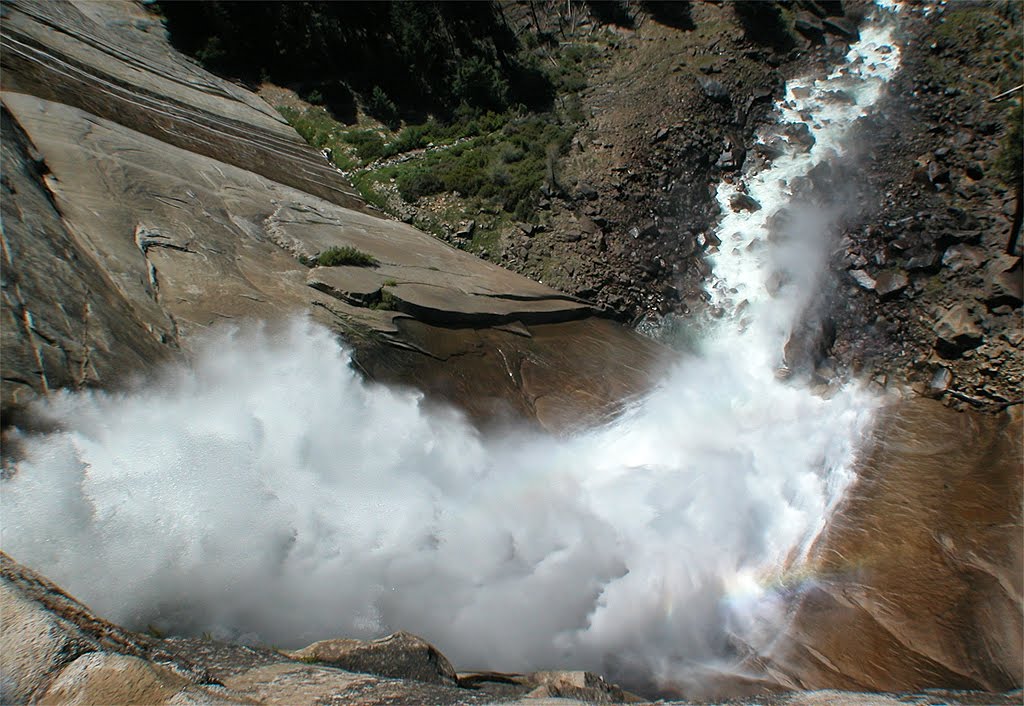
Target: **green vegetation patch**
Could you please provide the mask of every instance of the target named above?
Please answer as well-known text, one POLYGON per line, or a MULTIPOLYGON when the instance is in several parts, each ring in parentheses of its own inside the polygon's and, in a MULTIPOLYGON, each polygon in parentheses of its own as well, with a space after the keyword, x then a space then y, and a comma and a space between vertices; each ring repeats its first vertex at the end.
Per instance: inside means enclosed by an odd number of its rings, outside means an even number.
MULTIPOLYGON (((480 210, 496 215, 495 222, 536 221, 539 200, 558 191, 557 164, 584 118, 581 95, 591 74, 618 39, 612 31, 594 31, 584 38, 563 36, 561 41, 545 32, 530 30, 498 41, 494 22, 506 31, 504 15, 491 16, 498 6, 474 5, 481 23, 473 28, 472 41, 449 56, 434 44, 438 19, 459 24, 466 18, 449 16, 452 7, 442 4, 386 3, 359 20, 388 23, 407 69, 431 80, 410 95, 382 77, 378 83, 351 83, 360 108, 344 115, 327 103, 300 109, 283 105, 277 109, 308 143, 320 150, 348 177, 367 203, 408 219, 408 209, 398 203, 395 194, 408 204, 443 194, 455 195, 450 204, 461 213, 427 218, 430 231, 443 238, 453 222, 464 221, 480 210)), ((497 228, 481 228, 479 222, 471 240, 462 240, 459 246, 481 252, 496 247, 500 234, 497 228)), ((317 5, 311 17, 325 17, 317 5)), ((347 37, 350 30, 333 28, 339 32, 347 37)), ((435 204, 421 204, 429 211, 435 204)))
POLYGON ((328 267, 341 266, 374 267, 380 263, 374 257, 351 246, 342 246, 340 247, 331 247, 319 254, 314 261, 316 265, 328 267))
POLYGON ((367 202, 385 210, 386 200, 373 185, 394 179, 399 195, 410 204, 423 197, 448 192, 498 208, 521 220, 531 220, 543 184, 556 189, 555 169, 559 156, 564 153, 576 131, 576 123, 560 119, 555 113, 534 114, 494 113, 467 115, 454 123, 444 124, 435 120, 405 127, 397 133, 356 127, 350 128, 336 122, 320 107, 300 111, 282 106, 279 110, 305 140, 318 149, 329 149, 332 161, 338 168, 349 170, 353 184, 367 202), (395 164, 376 164, 392 157, 423 149, 424 153, 395 164))
POLYGON ((422 159, 396 166, 392 171, 399 194, 408 202, 443 192, 453 192, 462 197, 492 204, 522 220, 531 220, 543 184, 555 188, 555 164, 559 155, 565 150, 575 131, 574 127, 560 124, 547 114, 513 120, 499 131, 464 142, 446 150, 428 153, 422 159))
POLYGON ((385 288, 380 291, 380 299, 371 306, 372 309, 390 311, 394 311, 398 310, 398 306, 399 300, 392 292, 385 288))

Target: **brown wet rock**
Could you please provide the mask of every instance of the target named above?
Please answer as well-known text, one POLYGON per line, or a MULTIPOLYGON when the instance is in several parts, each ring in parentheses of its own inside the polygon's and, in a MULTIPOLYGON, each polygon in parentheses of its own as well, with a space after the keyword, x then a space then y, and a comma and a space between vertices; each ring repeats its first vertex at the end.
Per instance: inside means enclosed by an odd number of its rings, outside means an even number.
POLYGON ((502 426, 526 418, 536 419, 543 428, 560 433, 589 426, 607 419, 637 394, 635 384, 658 374, 671 363, 671 357, 659 346, 608 320, 569 321, 561 323, 478 329, 458 329, 432 325, 406 318, 395 320, 400 333, 399 343, 379 341, 357 351, 357 363, 374 378, 420 388, 440 398, 464 400, 462 407, 472 419, 486 426, 502 426), (574 370, 570 378, 563 373, 567 366, 574 370))
POLYGON ((458 685, 458 677, 450 662, 432 645, 421 638, 406 632, 399 632, 373 641, 338 639, 320 641, 290 654, 291 658, 301 661, 309 661, 341 668, 353 672, 359 672, 453 686, 458 685))
POLYGON ((887 298, 894 297, 904 290, 909 285, 909 279, 905 273, 895 270, 890 270, 880 273, 875 279, 874 289, 879 296, 883 298, 887 298))
POLYGON ((858 463, 858 478, 841 508, 812 550, 809 575, 789 631, 767 656, 770 668, 806 688, 834 687, 888 691, 937 687, 1001 691, 1018 688, 1024 678, 1022 594, 1024 587, 1024 554, 1021 504, 1024 425, 1019 405, 1000 415, 955 412, 934 401, 919 398, 893 406, 879 418, 868 449, 858 463))
POLYGON ((730 199, 730 207, 735 211, 742 211, 755 212, 761 209, 761 204, 749 195, 741 192, 733 195, 730 199))

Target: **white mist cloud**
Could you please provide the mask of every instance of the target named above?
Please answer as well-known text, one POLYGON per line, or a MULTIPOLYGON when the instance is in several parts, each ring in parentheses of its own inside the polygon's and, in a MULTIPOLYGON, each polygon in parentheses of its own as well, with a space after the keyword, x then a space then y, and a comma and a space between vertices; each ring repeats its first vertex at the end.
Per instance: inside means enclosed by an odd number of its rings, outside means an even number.
MULTIPOLYGON (((51 577, 107 618, 141 629, 150 623, 181 633, 205 631, 293 648, 333 636, 373 636, 403 628, 429 638, 462 669, 587 668, 675 684, 708 665, 729 665, 734 639, 761 649, 783 628, 785 599, 771 588, 819 532, 850 481, 853 456, 877 403, 852 385, 826 400, 775 379, 774 372, 786 336, 808 293, 793 285, 774 298, 764 296, 765 280, 781 258, 810 285, 824 252, 825 239, 811 237, 794 252, 759 257, 747 242, 764 238, 763 223, 787 198, 786 182, 825 157, 815 150, 748 179, 763 212, 724 219, 714 301, 751 306, 724 319, 699 356, 680 363, 647 398, 609 425, 562 440, 523 430, 485 439, 457 414, 423 406, 418 395, 362 381, 348 364, 348 354, 330 333, 302 319, 276 331, 264 327, 224 330, 199 350, 192 366, 172 368, 133 392, 58 394, 38 407, 61 431, 25 438, 26 456, 0 488, 3 549, 51 577)), ((873 101, 899 53, 879 48, 888 38, 869 27, 849 64, 870 69, 870 94, 848 113, 826 112, 814 148, 832 151, 854 114, 873 101)))
POLYGON ((275 333, 263 328, 224 331, 199 352, 193 367, 169 370, 148 387, 118 395, 97 392, 59 395, 40 408, 62 431, 26 439, 27 456, 2 488, 3 547, 15 557, 45 572, 107 618, 136 627, 157 624, 176 632, 205 632, 294 647, 332 636, 371 636, 402 628, 434 640, 461 668, 606 667, 611 660, 671 681, 691 664, 727 656, 729 633, 772 618, 773 600, 758 600, 757 576, 781 569, 790 551, 816 534, 847 481, 853 450, 872 406, 853 391, 826 401, 768 378, 753 377, 725 356, 681 366, 649 399, 610 426, 564 440, 523 432, 485 440, 455 413, 423 409, 418 396, 362 381, 347 363, 347 354, 328 332, 302 320, 275 333))

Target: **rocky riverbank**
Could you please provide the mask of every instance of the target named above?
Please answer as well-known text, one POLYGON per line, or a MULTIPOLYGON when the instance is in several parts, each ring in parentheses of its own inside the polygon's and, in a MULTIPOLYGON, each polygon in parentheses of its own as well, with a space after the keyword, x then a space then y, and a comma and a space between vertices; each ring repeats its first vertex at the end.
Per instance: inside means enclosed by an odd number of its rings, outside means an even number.
MULTIPOLYGON (((997 410, 1022 401, 1020 382, 1024 373, 1021 252, 1020 91, 998 102, 992 99, 1021 82, 1021 8, 1015 4, 955 4, 933 7, 911 5, 903 15, 904 66, 877 112, 859 127, 862 183, 855 200, 857 213, 833 254, 836 285, 829 305, 835 328, 835 357, 851 370, 871 376, 880 384, 911 384, 918 394, 938 397, 955 407, 997 410)), ((830 175, 833 179, 852 182, 843 175, 830 175)))
MULTIPOLYGON (((1011 4, 933 6, 909 2, 899 15, 905 63, 879 107, 854 130, 850 161, 815 171, 800 197, 805 207, 843 213, 830 260, 831 274, 786 353, 791 368, 825 388, 854 377, 940 399, 956 407, 997 411, 1020 401, 1021 353, 1020 166, 1011 159, 1019 149, 1019 91, 992 102, 1020 76, 1020 11, 1011 4)), ((613 21, 585 14, 581 23, 558 27, 558 14, 506 15, 524 31, 537 27, 583 43, 611 31, 617 40, 592 67, 588 86, 577 96, 585 119, 556 170, 557 188, 545 188, 536 223, 508 224, 485 254, 508 268, 594 302, 624 321, 658 321, 667 314, 683 329, 707 317, 705 283, 712 270, 705 256, 719 246, 712 231, 720 215, 713 187, 723 179, 740 179, 746 168, 772 160, 772 146, 758 142, 755 133, 768 127, 768 110, 787 77, 821 75, 843 55, 868 5, 851 3, 798 3, 784 13, 779 34, 750 32, 735 6, 695 2, 680 16, 665 18, 639 6, 613 21)), ((492 228, 493 215, 463 213, 463 220, 445 221, 461 211, 454 195, 403 203, 397 196, 389 202, 402 217, 439 223, 439 236, 459 247, 471 247, 474 230, 492 228)))
POLYGON ((501 220, 491 213, 472 214, 455 194, 405 203, 395 195, 387 204, 399 217, 437 224, 437 234, 458 247, 473 248, 474 230, 500 229, 484 255, 503 266, 602 306, 620 320, 631 322, 670 313, 689 319, 704 314, 705 282, 710 270, 705 258, 719 212, 713 191, 724 175, 738 175, 754 155, 754 132, 763 125, 786 79, 805 72, 822 72, 845 53, 867 6, 861 3, 798 2, 784 8, 768 4, 761 8, 723 3, 680 3, 671 13, 658 3, 623 6, 619 14, 583 9, 581 19, 566 27, 559 9, 547 5, 538 15, 511 4, 504 13, 521 34, 537 31, 563 37, 562 44, 600 47, 586 68, 587 86, 572 96, 583 119, 566 154, 558 159, 538 205, 535 221, 494 226, 501 220))
MULTIPOLYGON (((0 603, 4 620, 0 636, 0 698, 4 703, 173 704, 284 704, 296 706, 330 703, 370 706, 389 704, 520 704, 524 706, 651 703, 591 673, 569 671, 522 674, 458 672, 436 648, 416 636, 401 632, 372 642, 346 639, 322 641, 295 652, 222 642, 207 638, 170 638, 129 632, 102 619, 48 580, 0 552, 0 603)), ((827 690, 772 695, 729 701, 734 704, 785 706, 917 704, 921 706, 1007 705, 1019 703, 1020 692, 1002 695, 945 691, 885 695, 827 690)), ((682 706, 693 702, 672 701, 682 706)))

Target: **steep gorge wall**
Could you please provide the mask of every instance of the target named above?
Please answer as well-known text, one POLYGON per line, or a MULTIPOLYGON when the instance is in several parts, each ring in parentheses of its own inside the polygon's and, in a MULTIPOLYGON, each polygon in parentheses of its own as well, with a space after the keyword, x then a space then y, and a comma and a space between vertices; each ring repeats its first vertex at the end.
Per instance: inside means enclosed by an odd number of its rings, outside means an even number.
POLYGON ((346 335, 365 370, 389 381, 420 384, 483 418, 502 408, 512 417, 532 417, 552 427, 602 413, 614 402, 644 389, 661 353, 656 346, 596 315, 591 305, 458 251, 409 226, 374 215, 339 174, 255 95, 207 73, 168 47, 160 25, 135 6, 124 3, 13 3, 5 4, 2 36, 4 197, 3 402, 5 422, 33 396, 61 387, 117 386, 160 361, 181 355, 205 329, 222 323, 279 319, 302 312, 346 335), (333 246, 353 246, 377 259, 376 267, 310 267, 315 255, 333 246), (439 362, 462 355, 456 382, 448 369, 439 373, 439 362), (587 349, 588 363, 580 366, 572 352, 578 344, 587 349), (634 361, 629 367, 611 365, 622 354, 634 361))
MULTIPOLYGON (((122 4, 3 4, 3 404, 5 415, 40 393, 66 386, 116 387, 160 361, 182 357, 205 330, 222 322, 274 319, 305 312, 356 344, 358 364, 373 377, 414 383, 458 402, 480 418, 532 416, 554 429, 570 426, 643 389, 661 357, 659 348, 603 319, 587 304, 463 254, 408 226, 376 217, 354 197, 348 185, 253 96, 200 70, 168 49, 152 20, 122 4), (377 268, 311 268, 302 263, 332 245, 352 245, 380 260, 377 268)), ((975 421, 944 410, 916 409, 916 423, 932 424, 938 436, 901 437, 909 422, 893 421, 889 444, 868 460, 865 481, 819 549, 824 577, 800 605, 794 633, 771 666, 797 687, 897 688, 939 684, 998 689, 1019 685, 1020 561, 1020 448, 1007 441, 1020 426, 1019 415, 975 421), (922 447, 926 467, 899 464, 885 448, 907 457, 908 444, 922 447), (949 438, 958 439, 963 457, 953 463, 944 455, 949 438), (921 504, 903 511, 909 497, 921 504)))

